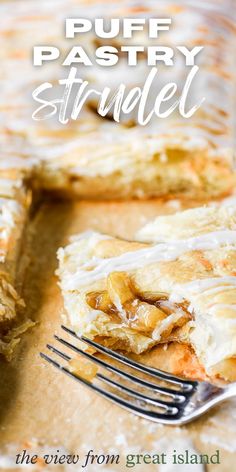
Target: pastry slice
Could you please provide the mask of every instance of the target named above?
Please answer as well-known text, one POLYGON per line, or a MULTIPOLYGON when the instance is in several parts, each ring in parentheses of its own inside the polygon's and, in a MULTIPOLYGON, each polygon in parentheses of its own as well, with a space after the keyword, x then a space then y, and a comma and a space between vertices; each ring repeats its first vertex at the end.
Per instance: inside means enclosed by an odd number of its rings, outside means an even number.
MULTIPOLYGON (((133 353, 140 354, 148 350, 155 345, 172 342, 184 343, 193 348, 200 363, 208 376, 220 376, 228 380, 236 380, 236 212, 234 208, 214 206, 210 208, 199 208, 170 216, 157 218, 153 225, 153 244, 140 242, 129 242, 93 232, 83 234, 73 237, 68 246, 58 251, 59 265, 58 273, 66 310, 71 324, 77 332, 96 339, 107 346, 133 353)), ((144 229, 138 236, 145 239, 144 234, 148 231, 144 229)), ((148 228, 150 242, 151 223, 148 228)))
POLYGON ((16 178, 17 172, 4 171, 0 175, 0 353, 5 355, 7 359, 11 358, 15 346, 19 341, 18 336, 32 324, 30 321, 22 323, 19 313, 24 305, 24 303, 16 289, 17 281, 17 263, 20 255, 22 238, 27 217, 30 200, 30 195, 20 178, 16 178))

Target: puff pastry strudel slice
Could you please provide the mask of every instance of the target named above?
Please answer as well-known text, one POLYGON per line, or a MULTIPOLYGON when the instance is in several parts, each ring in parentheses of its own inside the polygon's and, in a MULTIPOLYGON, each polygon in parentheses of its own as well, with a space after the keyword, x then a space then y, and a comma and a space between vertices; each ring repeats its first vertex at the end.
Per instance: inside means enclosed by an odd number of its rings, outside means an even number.
POLYGON ((236 209, 215 206, 211 208, 201 208, 166 217, 159 217, 153 224, 153 237, 158 243, 129 242, 92 232, 75 236, 68 246, 58 251, 60 284, 64 297, 65 307, 72 325, 81 334, 94 338, 111 347, 140 354, 157 344, 173 341, 189 343, 194 349, 201 364, 208 375, 218 375, 228 379, 236 379, 236 209), (166 233, 162 228, 165 223, 166 233))

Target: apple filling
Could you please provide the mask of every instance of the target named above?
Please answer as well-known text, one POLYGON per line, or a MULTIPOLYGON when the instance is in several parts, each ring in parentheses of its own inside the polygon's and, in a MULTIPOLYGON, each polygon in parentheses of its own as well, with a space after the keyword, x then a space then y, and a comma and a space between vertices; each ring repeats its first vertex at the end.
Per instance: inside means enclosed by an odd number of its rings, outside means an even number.
POLYGON ((111 272, 107 278, 107 286, 106 290, 95 292, 91 292, 86 295, 86 302, 93 309, 102 311, 110 316, 114 322, 119 323, 125 326, 152 337, 155 341, 167 341, 170 336, 178 329, 183 327, 192 317, 188 310, 188 304, 184 302, 180 304, 174 303, 169 300, 167 295, 162 293, 156 294, 147 294, 140 295, 132 282, 131 278, 124 272, 111 272))

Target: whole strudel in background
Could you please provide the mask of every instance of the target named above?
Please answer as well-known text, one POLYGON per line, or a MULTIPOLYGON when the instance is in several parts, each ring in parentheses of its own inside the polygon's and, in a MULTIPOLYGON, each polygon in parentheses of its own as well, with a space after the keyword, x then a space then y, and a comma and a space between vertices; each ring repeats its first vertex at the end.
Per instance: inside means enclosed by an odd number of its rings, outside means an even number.
MULTIPOLYGON (((177 110, 167 118, 153 117, 145 126, 137 125, 137 110, 120 117, 120 124, 112 120, 113 109, 105 118, 98 115, 94 96, 88 100, 76 121, 69 120, 67 125, 59 125, 57 115, 48 120, 34 121, 31 116, 38 104, 31 98, 32 91, 40 84, 48 81, 55 85, 51 95, 62 98, 63 86, 58 84, 58 79, 67 76, 69 68, 60 66, 61 59, 44 64, 40 67, 33 67, 30 59, 34 44, 52 44, 60 49, 62 58, 74 44, 86 45, 87 52, 93 59, 98 42, 95 33, 90 32, 70 40, 64 38, 65 17, 83 17, 84 4, 75 0, 60 3, 56 9, 51 1, 40 4, 41 18, 36 14, 34 2, 21 3, 19 8, 11 9, 2 4, 1 41, 1 60, 4 65, 1 80, 1 137, 3 157, 8 165, 19 166, 19 154, 23 163, 30 156, 33 168, 34 184, 45 189, 80 197, 108 199, 180 195, 189 197, 210 199, 228 195, 233 191, 235 184, 233 157, 234 144, 235 74, 233 59, 235 43, 235 30, 229 15, 224 12, 220 4, 213 13, 210 8, 195 5, 190 9, 187 2, 157 2, 145 2, 145 6, 130 2, 102 4, 91 2, 85 11, 88 18, 102 17, 106 19, 131 16, 148 19, 154 16, 174 18, 170 30, 161 32, 161 44, 166 44, 174 49, 176 56, 173 68, 157 64, 158 73, 153 83, 145 112, 147 116, 157 94, 164 84, 174 81, 178 86, 176 94, 168 105, 179 99, 190 68, 185 66, 176 48, 183 45, 191 49, 197 46, 205 46, 196 59, 199 70, 191 85, 191 91, 187 106, 188 110, 204 96, 205 100, 191 118, 182 118, 177 110)), ((151 68, 147 64, 146 49, 140 57, 136 66, 128 67, 126 58, 120 49, 124 43, 133 44, 139 43, 145 46, 160 44, 160 39, 148 39, 148 30, 136 32, 131 39, 122 39, 121 35, 113 40, 120 56, 117 66, 103 68, 96 65, 89 67, 78 64, 76 74, 98 90, 110 86, 112 96, 120 83, 124 83, 128 90, 137 86, 143 86, 151 68)), ((111 39, 103 42, 111 44, 111 39)))

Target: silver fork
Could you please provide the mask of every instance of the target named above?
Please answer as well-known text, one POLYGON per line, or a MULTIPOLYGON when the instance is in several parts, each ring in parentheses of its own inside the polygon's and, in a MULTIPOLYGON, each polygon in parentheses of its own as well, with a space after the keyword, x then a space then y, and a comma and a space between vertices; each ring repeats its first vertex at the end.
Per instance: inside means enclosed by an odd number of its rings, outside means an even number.
MULTIPOLYGON (((112 402, 141 417, 159 423, 171 425, 182 425, 192 421, 223 401, 236 395, 236 383, 223 387, 216 386, 206 381, 196 381, 186 380, 157 369, 147 366, 130 359, 83 336, 79 336, 72 330, 64 326, 60 326, 66 333, 93 348, 98 352, 106 356, 106 360, 97 357, 75 346, 66 340, 55 335, 55 339, 61 344, 86 358, 94 363, 100 368, 110 373, 113 377, 98 372, 91 382, 72 372, 66 366, 59 363, 44 353, 40 353, 41 357, 58 369, 112 402), (119 367, 112 365, 112 361, 118 363, 119 367), (142 373, 151 380, 142 378, 142 373), (114 380, 114 376, 120 380, 114 380), (130 372, 125 369, 129 368, 130 372)), ((69 355, 50 345, 46 345, 50 351, 64 360, 68 364, 72 359, 69 355)))

